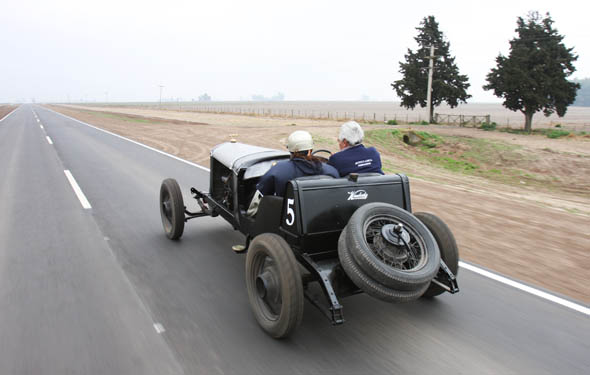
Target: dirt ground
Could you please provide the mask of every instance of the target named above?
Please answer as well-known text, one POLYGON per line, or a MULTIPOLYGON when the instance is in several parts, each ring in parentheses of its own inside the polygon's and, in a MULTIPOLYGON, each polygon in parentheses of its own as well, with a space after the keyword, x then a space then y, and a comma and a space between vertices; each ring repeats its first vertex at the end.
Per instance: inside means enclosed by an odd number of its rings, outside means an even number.
MULTIPOLYGON (((495 139, 518 145, 535 156, 539 173, 553 174, 574 180, 578 188, 556 192, 531 186, 517 186, 502 184, 482 178, 454 173, 416 161, 411 161, 387 150, 381 149, 383 163, 411 176, 413 210, 431 212, 441 217, 452 229, 457 239, 462 259, 534 285, 574 298, 586 304, 590 302, 590 142, 585 138, 551 139, 540 136, 526 136, 496 132, 484 132, 476 129, 420 126, 419 129, 439 134, 477 138, 495 139)), ((283 148, 285 138, 294 130, 309 130, 313 135, 317 148, 326 148, 335 151, 339 123, 334 121, 303 119, 285 119, 133 108, 104 108, 73 106, 53 106, 54 110, 205 166, 209 167, 209 151, 211 146, 235 137, 241 142, 274 148, 283 148)), ((363 125, 365 131, 388 127, 381 125, 363 125)), ((463 289, 470 285, 460 284, 463 289)))

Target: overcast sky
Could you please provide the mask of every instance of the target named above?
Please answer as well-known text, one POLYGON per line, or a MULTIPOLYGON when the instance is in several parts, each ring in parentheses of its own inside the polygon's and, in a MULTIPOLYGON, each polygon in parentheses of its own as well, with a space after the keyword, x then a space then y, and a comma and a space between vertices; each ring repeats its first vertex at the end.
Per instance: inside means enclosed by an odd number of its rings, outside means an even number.
POLYGON ((283 91, 287 100, 359 100, 364 94, 372 100, 397 100, 389 84, 399 77, 399 64, 408 48, 415 49, 416 28, 424 16, 434 15, 448 40, 461 73, 469 75, 471 102, 497 102, 491 93, 482 90, 486 73, 494 66, 497 53, 507 54, 518 16, 525 16, 531 10, 551 13, 555 27, 565 38, 565 44, 579 55, 573 78, 590 77, 590 29, 588 18, 589 5, 586 1, 496 0, 487 2, 426 0, 405 2, 360 0, 234 1, 213 0, 167 1, 109 1, 59 0, 29 1, 4 1, 0 14, 0 103, 27 100, 48 101, 104 101, 107 97, 111 101, 158 101, 159 85, 164 85, 163 96, 191 100, 206 92, 215 100, 249 100, 254 93, 269 97, 283 91))

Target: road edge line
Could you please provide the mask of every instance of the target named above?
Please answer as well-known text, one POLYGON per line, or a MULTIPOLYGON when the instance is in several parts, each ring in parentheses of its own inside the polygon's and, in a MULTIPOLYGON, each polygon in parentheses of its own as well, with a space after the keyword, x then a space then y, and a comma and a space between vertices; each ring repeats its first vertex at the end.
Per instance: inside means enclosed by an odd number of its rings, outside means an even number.
POLYGON ((69 170, 64 170, 65 175, 73 189, 81 204, 84 209, 90 209, 92 208, 89 202, 79 186, 73 176, 69 170))
POLYGON ((210 169, 197 164, 186 160, 176 156, 154 148, 150 146, 141 143, 117 134, 101 128, 92 125, 63 114, 55 111, 45 107, 41 107, 44 109, 52 112, 84 125, 103 132, 135 144, 148 149, 154 151, 172 158, 203 170, 210 172, 210 169))
POLYGON ((463 268, 506 285, 555 303, 587 315, 590 315, 590 308, 586 307, 544 291, 535 288, 513 280, 495 273, 462 261, 459 261, 459 266, 463 268))
POLYGON ((17 107, 7 114, 1 119, 0 120, 1 123, 3 121, 11 115, 18 109, 20 108, 20 105, 18 106, 17 107))
MULTIPOLYGON (((582 313, 586 315, 590 315, 590 308, 583 306, 554 295, 515 281, 495 273, 459 260, 459 266, 485 277, 513 287, 522 291, 536 296, 582 313)), ((210 172, 210 169, 180 158, 176 156, 154 148, 114 133, 97 127, 45 107, 41 107, 44 109, 67 118, 74 121, 87 126, 133 143, 190 165, 201 169, 210 172)))

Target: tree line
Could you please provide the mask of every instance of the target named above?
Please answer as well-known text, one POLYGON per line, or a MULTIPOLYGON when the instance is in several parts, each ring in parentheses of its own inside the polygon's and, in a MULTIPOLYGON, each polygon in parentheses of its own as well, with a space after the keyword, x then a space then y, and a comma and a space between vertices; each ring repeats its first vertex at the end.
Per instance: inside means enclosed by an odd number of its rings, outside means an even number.
MULTIPOLYGON (((564 37, 553 27, 553 21, 548 13, 543 17, 537 12, 530 12, 526 18, 518 17, 517 22, 516 35, 510 42, 510 48, 508 56, 500 54, 496 57, 496 64, 486 76, 487 84, 482 87, 486 90, 491 90, 495 96, 503 99, 503 105, 510 110, 522 112, 525 117, 525 130, 530 132, 532 128, 532 119, 534 114, 541 111, 547 116, 555 113, 561 117, 565 115, 568 106, 573 104, 581 84, 568 79, 576 70, 574 64, 578 57, 571 48, 567 48, 563 42, 564 37)), ((421 22, 415 40, 419 46, 416 51, 409 49, 405 55, 405 61, 399 62, 402 78, 392 83, 391 86, 401 100, 401 106, 413 109, 418 105, 423 108, 430 106, 429 118, 432 123, 434 107, 446 102, 452 109, 472 96, 466 92, 470 86, 467 76, 460 73, 454 57, 450 54, 450 44, 439 29, 439 25, 434 16, 427 16, 421 22), (431 84, 428 83, 430 68, 432 64, 431 84), (429 88, 431 88, 430 105, 427 101, 429 88), (434 47, 435 55, 431 56, 431 47, 434 47)))

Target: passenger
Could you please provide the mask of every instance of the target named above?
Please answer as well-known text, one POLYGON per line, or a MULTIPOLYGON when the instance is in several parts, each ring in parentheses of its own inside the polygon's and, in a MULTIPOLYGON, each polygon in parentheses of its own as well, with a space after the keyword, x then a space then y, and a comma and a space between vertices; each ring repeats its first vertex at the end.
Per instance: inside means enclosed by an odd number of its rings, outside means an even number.
POLYGON ((345 176, 351 173, 378 173, 383 174, 381 160, 379 152, 373 147, 366 148, 362 143, 364 135, 364 132, 358 123, 354 121, 350 121, 343 124, 340 129, 338 140, 340 151, 332 155, 329 159, 328 164, 334 167, 338 170, 340 176, 345 176))
POLYGON ((259 202, 262 196, 267 195, 272 195, 283 196, 288 182, 293 179, 299 177, 317 175, 328 175, 337 178, 339 177, 338 171, 333 167, 323 163, 317 158, 312 156, 313 144, 313 140, 311 134, 306 131, 295 131, 287 138, 287 148, 291 154, 290 160, 280 161, 262 176, 256 187, 257 190, 253 198, 247 213, 248 216, 253 216, 257 211, 259 202))

